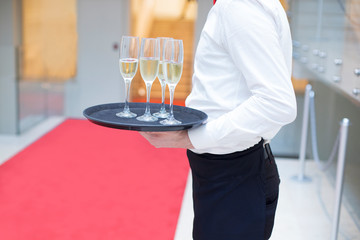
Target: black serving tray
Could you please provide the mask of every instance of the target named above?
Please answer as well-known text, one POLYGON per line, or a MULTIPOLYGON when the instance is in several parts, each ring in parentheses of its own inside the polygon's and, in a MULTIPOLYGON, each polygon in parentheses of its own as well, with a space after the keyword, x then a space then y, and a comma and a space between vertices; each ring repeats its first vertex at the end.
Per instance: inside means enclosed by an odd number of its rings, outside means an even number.
MULTIPOLYGON (((108 104, 103 104, 90 107, 83 111, 83 115, 90 121, 94 123, 105 127, 128 130, 153 132, 166 131, 173 131, 189 129, 196 127, 202 124, 207 120, 207 116, 204 112, 194 109, 176 105, 173 106, 174 118, 182 122, 180 125, 164 125, 160 124, 161 119, 155 122, 145 122, 139 121, 135 118, 121 118, 116 116, 116 113, 121 112, 124 107, 124 103, 110 103, 108 104)), ((130 110, 140 116, 144 114, 145 110, 145 103, 129 103, 130 110)), ((154 103, 150 103, 150 109, 151 113, 157 112, 160 110, 161 104, 154 103)), ((166 110, 169 111, 169 105, 166 104, 166 110)))

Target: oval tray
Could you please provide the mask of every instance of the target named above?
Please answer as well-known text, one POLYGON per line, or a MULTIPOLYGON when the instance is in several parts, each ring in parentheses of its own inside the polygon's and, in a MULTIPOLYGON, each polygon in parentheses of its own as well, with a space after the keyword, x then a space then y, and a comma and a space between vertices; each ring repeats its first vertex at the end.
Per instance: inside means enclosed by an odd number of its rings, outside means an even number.
MULTIPOLYGON (((204 112, 194 109, 182 106, 174 105, 174 118, 182 122, 180 125, 164 125, 160 124, 161 119, 155 122, 144 122, 140 121, 135 118, 121 118, 116 116, 116 113, 121 112, 124 107, 124 103, 110 103, 108 104, 103 104, 90 107, 84 110, 83 114, 87 119, 95 124, 111 128, 139 131, 147 131, 151 132, 162 131, 173 131, 189 129, 199 126, 207 120, 207 116, 204 112)), ((129 103, 130 110, 140 116, 144 114, 145 110, 145 103, 129 103)), ((151 113, 158 112, 162 104, 150 103, 150 109, 151 113)), ((169 111, 169 105, 166 104, 166 110, 169 111)))

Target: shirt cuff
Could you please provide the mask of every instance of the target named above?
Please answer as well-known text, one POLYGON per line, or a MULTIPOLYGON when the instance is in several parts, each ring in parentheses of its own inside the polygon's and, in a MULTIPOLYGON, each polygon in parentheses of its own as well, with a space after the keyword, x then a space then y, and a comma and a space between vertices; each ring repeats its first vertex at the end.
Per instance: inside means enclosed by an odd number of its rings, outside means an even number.
POLYGON ((209 123, 205 124, 196 128, 190 129, 188 131, 188 135, 191 142, 194 147, 194 149, 205 149, 207 148, 216 146, 216 140, 215 142, 213 138, 209 133, 212 131, 209 131, 208 126, 209 123))

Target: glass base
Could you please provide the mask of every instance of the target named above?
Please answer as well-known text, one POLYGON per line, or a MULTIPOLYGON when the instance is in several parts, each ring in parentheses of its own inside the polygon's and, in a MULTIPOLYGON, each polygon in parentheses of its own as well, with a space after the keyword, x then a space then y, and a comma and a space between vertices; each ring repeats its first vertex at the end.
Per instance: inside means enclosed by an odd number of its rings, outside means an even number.
POLYGON ((150 114, 145 114, 143 115, 136 118, 136 119, 140 121, 151 122, 157 121, 158 119, 157 117, 153 116, 150 114))
POLYGON ((182 123, 182 122, 175 119, 167 119, 160 121, 160 124, 167 125, 177 125, 182 123))
POLYGON ((129 111, 121 111, 123 112, 116 113, 116 116, 124 118, 133 118, 137 116, 138 115, 134 113, 129 111))
POLYGON ((169 113, 165 111, 160 111, 155 113, 152 115, 158 118, 167 118, 169 115, 169 113))

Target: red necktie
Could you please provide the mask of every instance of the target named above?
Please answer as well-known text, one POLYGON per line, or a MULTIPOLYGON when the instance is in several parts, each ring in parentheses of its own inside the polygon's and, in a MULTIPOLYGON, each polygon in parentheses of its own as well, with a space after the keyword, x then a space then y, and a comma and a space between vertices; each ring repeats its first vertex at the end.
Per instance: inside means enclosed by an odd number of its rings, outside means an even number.
POLYGON ((216 0, 213 0, 213 4, 217 3, 216 2, 216 0))

